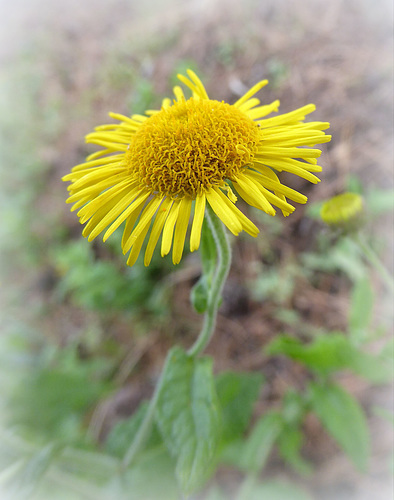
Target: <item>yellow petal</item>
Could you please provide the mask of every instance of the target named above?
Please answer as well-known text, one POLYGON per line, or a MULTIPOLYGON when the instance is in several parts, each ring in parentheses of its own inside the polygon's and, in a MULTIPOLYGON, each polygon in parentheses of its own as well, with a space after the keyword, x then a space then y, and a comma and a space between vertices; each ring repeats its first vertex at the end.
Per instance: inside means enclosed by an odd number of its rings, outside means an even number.
POLYGON ((153 254, 155 248, 158 240, 163 229, 163 227, 169 212, 169 208, 172 203, 172 200, 166 196, 163 201, 159 208, 152 227, 151 232, 145 253, 144 261, 144 265, 147 266, 150 264, 153 254))
MULTIPOLYGON (((140 219, 138 223, 130 235, 128 239, 125 243, 123 249, 124 254, 133 246, 135 242, 139 237, 141 233, 145 230, 145 227, 149 227, 152 219, 157 209, 161 202, 161 198, 155 196, 147 205, 141 215, 140 219)), ((146 193, 144 198, 144 202, 149 195, 149 193, 146 193)))
POLYGON ((134 265, 138 257, 145 238, 150 226, 147 224, 144 228, 142 232, 139 234, 132 247, 128 258, 127 263, 130 266, 134 265))
POLYGON ((105 241, 113 232, 133 211, 138 209, 145 201, 148 195, 147 193, 140 195, 133 192, 130 196, 125 198, 108 213, 100 222, 89 236, 88 241, 91 241, 99 234, 113 221, 114 221, 105 234, 105 241))
POLYGON ((304 119, 306 115, 313 112, 316 108, 314 104, 309 104, 291 112, 270 118, 261 120, 256 122, 262 127, 260 128, 265 128, 287 124, 296 123, 304 119))
POLYGON ((179 208, 179 213, 176 224, 175 229, 174 239, 173 250, 172 256, 174 264, 178 264, 182 257, 184 246, 185 239, 189 221, 192 202, 192 198, 186 197, 180 201, 179 208))
POLYGON ((256 84, 249 90, 239 99, 234 103, 234 107, 239 107, 248 100, 262 88, 266 85, 268 84, 268 80, 262 80, 256 84))
MULTIPOLYGON (((311 182, 315 184, 321 181, 320 179, 298 164, 304 165, 304 163, 291 159, 282 160, 278 159, 268 159, 264 161, 255 160, 253 168, 259 171, 263 171, 260 166, 269 166, 280 172, 283 171, 291 173, 311 182)), ((320 171, 323 169, 320 167, 315 171, 320 171)))
POLYGON ((277 194, 281 194, 294 201, 298 203, 304 204, 307 200, 306 196, 280 183, 275 173, 268 169, 267 168, 267 172, 263 175, 259 173, 251 171, 247 171, 247 175, 258 182, 259 182, 265 187, 272 190, 277 194))
POLYGON ((228 228, 234 235, 238 235, 242 229, 242 225, 231 209, 229 211, 229 204, 233 203, 217 188, 213 188, 206 192, 206 197, 210 205, 215 213, 219 218, 228 228))
POLYGON ((276 100, 270 104, 261 106, 250 110, 246 113, 248 117, 254 120, 257 119, 262 118, 273 112, 277 112, 279 108, 280 104, 280 100, 276 100))
POLYGON ((201 98, 205 99, 209 99, 208 95, 204 86, 202 82, 195 72, 190 69, 187 69, 187 73, 189 77, 193 82, 198 90, 198 92, 201 98))
POLYGON ((91 232, 99 223, 112 208, 116 205, 124 198, 124 194, 121 193, 109 200, 93 214, 84 228, 82 234, 86 238, 91 232))
POLYGON ((200 244, 201 237, 202 225, 204 220, 206 200, 205 194, 198 194, 195 201, 194 215, 191 232, 190 241, 190 251, 192 252, 198 249, 200 244))
POLYGON ((174 227, 178 217, 180 201, 179 199, 175 199, 169 211, 169 214, 165 222, 162 238, 161 252, 161 256, 163 257, 168 254, 171 248, 173 235, 174 231, 174 227))
POLYGON ((271 205, 264 196, 263 197, 255 182, 249 178, 245 175, 240 174, 233 182, 235 187, 239 192, 243 198, 249 203, 250 200, 252 206, 254 206, 264 211, 270 215, 275 215, 275 211, 271 205), (249 199, 246 200, 245 195, 249 199))
POLYGON ((176 86, 173 88, 173 92, 178 102, 183 102, 186 100, 182 89, 180 86, 176 86))
POLYGON ((238 107, 241 111, 246 112, 252 108, 260 104, 260 100, 257 98, 252 98, 242 104, 238 107))
POLYGON ((136 211, 139 213, 142 206, 145 202, 149 195, 149 193, 143 192, 137 193, 137 197, 133 203, 125 209, 123 213, 121 213, 118 217, 107 230, 103 238, 104 243, 111 235, 130 215, 136 211))
POLYGON ((80 209, 77 215, 81 218, 81 223, 83 223, 89 218, 102 206, 108 201, 119 194, 126 191, 130 193, 138 189, 134 180, 127 179, 115 185, 106 190, 97 196, 88 203, 87 205, 80 209))

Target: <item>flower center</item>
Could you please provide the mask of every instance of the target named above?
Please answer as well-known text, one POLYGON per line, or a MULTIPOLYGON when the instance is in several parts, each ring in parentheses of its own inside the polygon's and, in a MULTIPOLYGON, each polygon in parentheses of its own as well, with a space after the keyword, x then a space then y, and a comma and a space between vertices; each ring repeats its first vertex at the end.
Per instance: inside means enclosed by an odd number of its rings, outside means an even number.
POLYGON ((165 108, 145 121, 140 127, 134 136, 125 157, 130 173, 137 175, 142 184, 153 191, 171 197, 188 195, 194 198, 196 194, 207 190, 213 186, 224 186, 224 180, 236 177, 242 168, 251 164, 259 141, 259 129, 253 121, 235 107, 223 102, 190 98, 186 101, 174 103, 171 107, 165 108))

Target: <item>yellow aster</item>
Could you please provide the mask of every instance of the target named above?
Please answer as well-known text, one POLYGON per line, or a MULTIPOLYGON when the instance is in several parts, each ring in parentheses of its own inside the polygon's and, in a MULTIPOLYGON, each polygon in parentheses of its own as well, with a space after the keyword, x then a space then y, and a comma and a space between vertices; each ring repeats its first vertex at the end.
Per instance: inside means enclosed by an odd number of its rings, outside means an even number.
POLYGON ((265 79, 253 87, 233 105, 209 99, 203 84, 193 71, 187 70, 187 76, 177 76, 193 93, 188 100, 179 86, 174 87, 175 100, 164 99, 160 109, 129 117, 114 113, 109 115, 120 123, 99 126, 85 139, 104 148, 89 156, 85 163, 76 166, 62 179, 70 182, 68 203, 73 203, 82 224, 87 223, 82 234, 91 241, 105 230, 104 241, 124 222, 122 248, 124 253, 130 252, 127 262, 130 266, 134 264, 149 232, 144 262, 148 266, 161 234, 161 255, 165 256, 171 249, 174 265, 181 260, 189 223, 191 217, 190 246, 191 252, 199 248, 202 226, 207 203, 232 233, 236 236, 243 230, 255 237, 260 231, 236 206, 237 198, 232 188, 249 204, 275 216, 275 205, 286 216, 295 210, 288 200, 305 204, 307 197, 281 183, 275 172, 287 171, 316 184, 320 180, 313 174, 322 171, 316 160, 322 152, 310 146, 330 141, 330 137, 323 132, 330 124, 321 122, 303 123, 305 116, 315 110, 313 103, 286 114, 264 118, 279 108, 279 100, 264 106, 254 95, 268 83, 265 79))

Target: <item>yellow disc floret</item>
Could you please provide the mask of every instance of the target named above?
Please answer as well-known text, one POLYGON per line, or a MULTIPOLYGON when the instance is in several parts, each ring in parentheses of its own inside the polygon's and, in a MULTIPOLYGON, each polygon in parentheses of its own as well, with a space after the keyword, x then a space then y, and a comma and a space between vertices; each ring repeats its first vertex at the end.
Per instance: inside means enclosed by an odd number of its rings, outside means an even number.
POLYGON ((259 141, 259 129, 255 122, 235 107, 223 102, 190 98, 163 109, 145 121, 136 132, 125 156, 127 167, 130 174, 136 175, 140 183, 153 192, 171 197, 188 196, 193 198, 213 187, 225 187, 224 180, 235 178, 243 167, 251 166, 259 141))

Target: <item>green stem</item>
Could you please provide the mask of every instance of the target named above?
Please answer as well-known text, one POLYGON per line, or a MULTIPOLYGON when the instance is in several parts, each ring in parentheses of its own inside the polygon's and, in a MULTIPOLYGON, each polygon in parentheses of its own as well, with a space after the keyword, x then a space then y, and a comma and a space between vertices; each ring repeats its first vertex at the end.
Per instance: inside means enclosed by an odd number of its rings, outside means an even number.
POLYGON ((189 356, 196 356, 202 352, 208 344, 214 332, 217 314, 221 301, 223 288, 229 272, 231 263, 231 250, 225 229, 222 223, 213 212, 210 206, 207 206, 206 216, 216 243, 218 259, 217 270, 213 280, 209 291, 207 308, 205 312, 203 324, 200 334, 188 352, 189 356))
MULTIPOLYGON (((217 313, 220 304, 223 287, 229 272, 231 261, 231 251, 226 232, 222 223, 216 216, 208 205, 206 212, 206 216, 216 243, 218 260, 217 268, 208 297, 208 303, 204 318, 202 329, 197 339, 187 353, 191 356, 196 356, 202 352, 209 342, 213 334, 215 326, 217 313)), ((151 431, 157 404, 161 391, 163 383, 163 375, 167 370, 167 366, 169 359, 169 354, 167 357, 161 375, 149 404, 148 409, 134 439, 126 453, 122 463, 124 469, 130 466, 143 446, 151 431)))
POLYGON ((394 282, 393 278, 390 273, 385 267, 376 253, 360 234, 354 238, 357 243, 370 263, 377 271, 380 275, 382 279, 385 283, 392 293, 394 293, 394 282))

